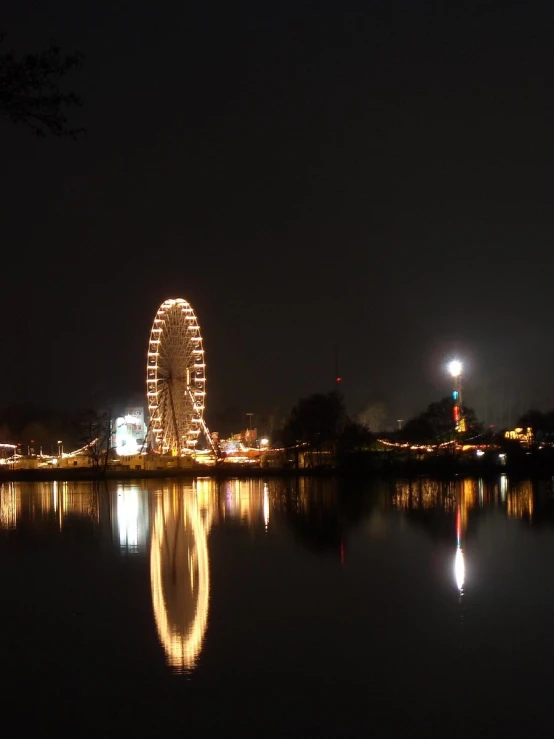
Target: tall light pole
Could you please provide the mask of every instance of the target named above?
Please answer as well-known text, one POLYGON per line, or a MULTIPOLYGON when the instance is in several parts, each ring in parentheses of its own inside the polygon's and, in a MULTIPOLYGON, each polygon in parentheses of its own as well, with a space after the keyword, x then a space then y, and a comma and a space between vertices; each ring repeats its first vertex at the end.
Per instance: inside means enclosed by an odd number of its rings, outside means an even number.
POLYGON ((463 416, 462 395, 462 376, 463 366, 460 360, 454 359, 448 363, 448 370, 454 381, 454 387, 452 392, 453 404, 453 415, 454 425, 456 432, 461 433, 466 430, 465 421, 463 416))

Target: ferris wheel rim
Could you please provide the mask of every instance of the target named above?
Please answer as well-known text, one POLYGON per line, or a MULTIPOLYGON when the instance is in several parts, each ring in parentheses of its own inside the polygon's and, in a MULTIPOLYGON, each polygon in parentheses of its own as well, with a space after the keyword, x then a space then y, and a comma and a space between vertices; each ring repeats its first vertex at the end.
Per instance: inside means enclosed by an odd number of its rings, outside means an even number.
POLYGON ((206 393, 205 358, 202 336, 198 319, 190 303, 183 298, 171 298, 164 301, 156 312, 150 333, 147 357, 146 377, 148 410, 150 415, 150 440, 153 451, 180 456, 194 451, 204 423, 203 419, 206 393))

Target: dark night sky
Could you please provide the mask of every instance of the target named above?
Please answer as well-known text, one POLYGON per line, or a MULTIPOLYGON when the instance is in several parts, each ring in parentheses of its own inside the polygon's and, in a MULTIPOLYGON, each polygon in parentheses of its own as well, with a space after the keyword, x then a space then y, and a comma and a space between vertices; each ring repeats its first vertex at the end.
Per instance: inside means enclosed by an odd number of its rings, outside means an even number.
POLYGON ((533 403, 554 407, 553 276, 554 4, 550 2, 463 2, 281 0, 189 2, 36 0, 4 3, 2 23, 10 47, 22 52, 47 47, 51 41, 85 55, 85 65, 69 81, 86 103, 72 119, 89 130, 78 142, 35 138, 25 130, 2 123, 1 211, 2 249, 0 406, 25 399, 59 407, 123 400, 143 392, 146 345, 154 312, 165 297, 185 296, 197 311, 205 341, 208 381, 208 416, 231 405, 247 412, 278 406, 286 410, 299 396, 333 388, 334 346, 338 345, 344 394, 352 413, 379 399, 387 403, 391 419, 406 418, 450 390, 443 364, 455 351, 467 360, 466 401, 490 422, 510 422, 510 414, 533 403))

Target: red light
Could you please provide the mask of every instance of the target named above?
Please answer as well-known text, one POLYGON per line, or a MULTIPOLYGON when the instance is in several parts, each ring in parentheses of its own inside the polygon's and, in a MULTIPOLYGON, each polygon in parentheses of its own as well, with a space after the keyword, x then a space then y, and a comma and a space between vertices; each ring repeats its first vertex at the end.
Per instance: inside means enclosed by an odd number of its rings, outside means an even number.
POLYGON ((341 377, 336 377, 336 382, 339 383, 343 380, 342 379, 341 377))

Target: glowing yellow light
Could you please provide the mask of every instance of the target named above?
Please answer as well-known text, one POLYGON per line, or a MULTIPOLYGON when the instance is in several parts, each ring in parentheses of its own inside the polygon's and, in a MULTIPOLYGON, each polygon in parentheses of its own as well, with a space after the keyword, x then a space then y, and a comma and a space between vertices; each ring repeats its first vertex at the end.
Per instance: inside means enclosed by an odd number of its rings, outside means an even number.
POLYGON ((12 529, 16 528, 18 516, 18 503, 14 483, 8 483, 7 485, 0 487, 0 528, 7 529, 12 529))
MULTIPOLYGON (((183 491, 178 494, 181 499, 176 501, 168 492, 156 501, 156 506, 151 544, 151 587, 153 607, 158 634, 167 656, 168 664, 177 669, 192 669, 201 650, 207 626, 210 584, 207 539, 211 521, 202 517, 198 503, 192 491, 183 491), (166 570, 174 567, 175 552, 168 551, 175 539, 168 535, 168 529, 184 527, 187 534, 192 534, 192 546, 186 559, 180 557, 176 580, 166 570), (194 612, 190 623, 184 624, 182 620, 184 613, 174 613, 170 606, 181 606, 188 601, 194 603, 194 612)), ((187 541, 188 536, 179 541, 187 541)))

